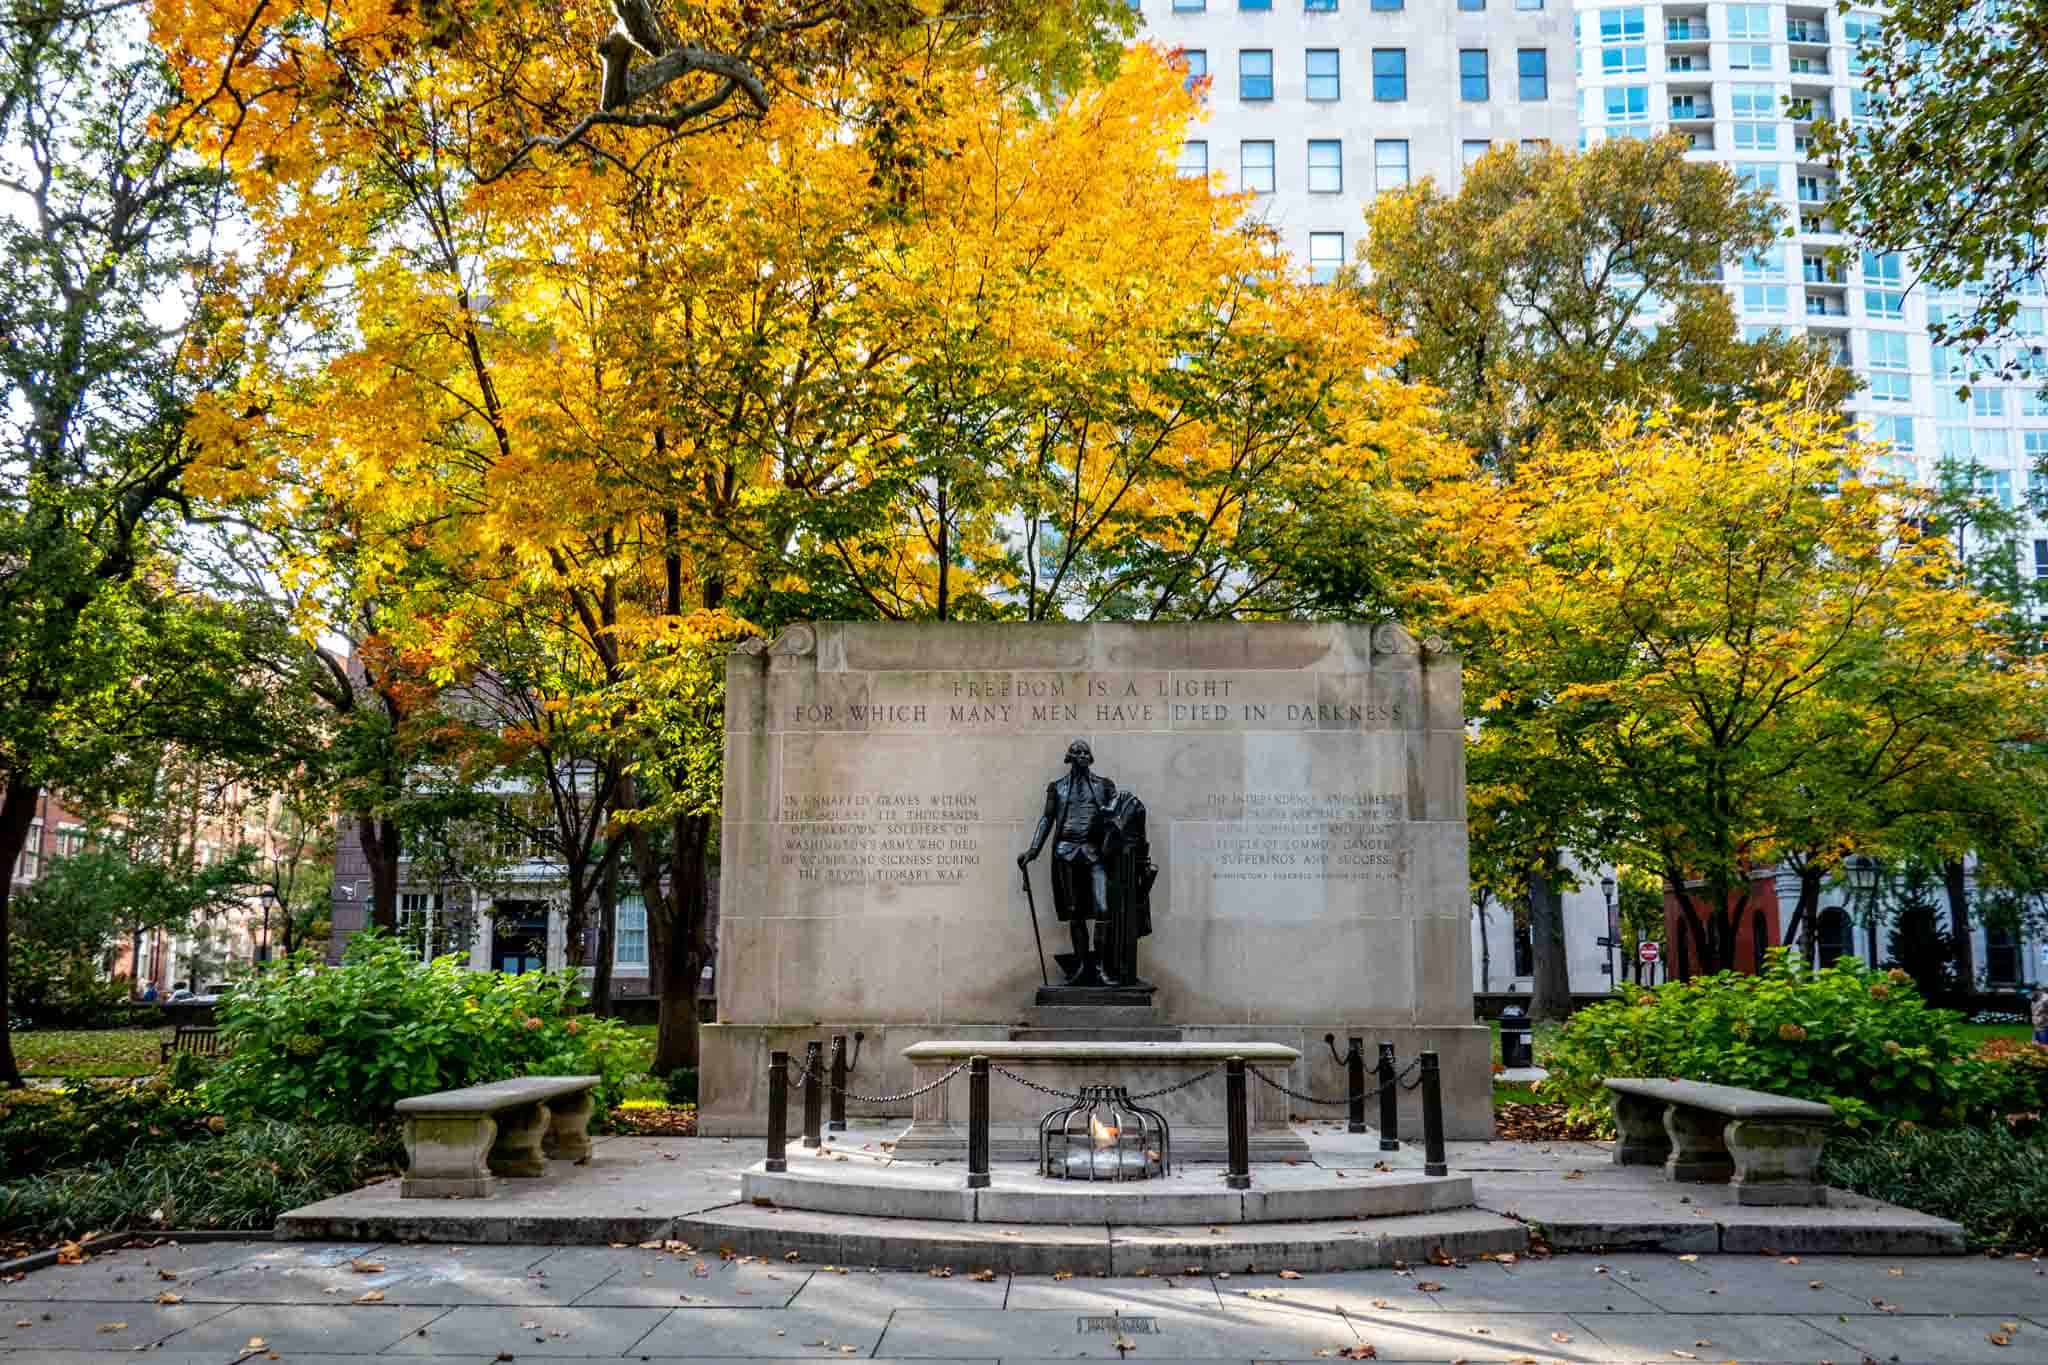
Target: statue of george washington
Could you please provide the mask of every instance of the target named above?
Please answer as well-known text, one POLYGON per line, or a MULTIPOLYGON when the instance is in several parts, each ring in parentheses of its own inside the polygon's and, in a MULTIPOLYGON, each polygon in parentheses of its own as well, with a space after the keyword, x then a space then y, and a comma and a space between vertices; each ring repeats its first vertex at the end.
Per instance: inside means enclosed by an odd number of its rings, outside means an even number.
POLYGON ((1088 742, 1076 738, 1066 750, 1067 775, 1048 784, 1042 815, 1028 850, 1018 855, 1019 868, 1027 868, 1052 838, 1052 885, 1056 917, 1069 927, 1074 953, 1061 956, 1063 967, 1071 963, 1067 987, 1144 987, 1135 977, 1135 939, 1150 932, 1149 891, 1157 875, 1145 839, 1143 804, 1108 778, 1092 772, 1093 754, 1088 742))

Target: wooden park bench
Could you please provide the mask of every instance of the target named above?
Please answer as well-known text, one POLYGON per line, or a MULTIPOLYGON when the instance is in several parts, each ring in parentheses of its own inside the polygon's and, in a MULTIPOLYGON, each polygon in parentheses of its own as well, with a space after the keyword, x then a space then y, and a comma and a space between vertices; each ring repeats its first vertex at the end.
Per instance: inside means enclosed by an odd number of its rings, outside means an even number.
POLYGON ((175 1054, 182 1053, 210 1057, 222 1055, 224 1049, 218 1028, 201 1026, 176 1025, 171 1037, 160 1040, 160 1065, 168 1065, 175 1054))
POLYGON ((1744 1088, 1694 1081, 1640 1078, 1607 1078, 1618 1133, 1613 1160, 1618 1165, 1662 1164, 1669 1179, 1690 1182, 1728 1182, 1742 1205, 1817 1205, 1825 1203, 1825 1188, 1817 1181, 1817 1170, 1833 1112, 1828 1105, 1744 1088))
POLYGON ((589 1076, 537 1076, 505 1080, 400 1100, 395 1108, 403 1121, 408 1167, 401 1185, 401 1197, 486 1197, 494 1191, 496 1177, 540 1177, 546 1173, 546 1157, 585 1162, 592 1152, 587 1130, 592 1111, 592 1090, 601 1077, 589 1076))

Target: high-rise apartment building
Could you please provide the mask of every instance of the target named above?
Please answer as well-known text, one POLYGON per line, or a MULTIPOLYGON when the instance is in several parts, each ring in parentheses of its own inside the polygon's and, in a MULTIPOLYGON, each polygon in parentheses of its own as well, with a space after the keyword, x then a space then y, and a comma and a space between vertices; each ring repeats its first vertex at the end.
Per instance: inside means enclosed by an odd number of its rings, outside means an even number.
MULTIPOLYGON (((1856 250, 1833 210, 1839 187, 1812 143, 1816 120, 1871 118, 1855 52, 1881 21, 1877 10, 1838 14, 1832 3, 1614 5, 1574 0, 1139 0, 1145 37, 1186 52, 1192 76, 1208 76, 1207 119, 1190 133, 1182 165, 1260 195, 1258 213, 1275 227, 1285 248, 1319 276, 1355 255, 1372 195, 1426 174, 1454 186, 1463 166, 1494 144, 1551 144, 1583 148, 1606 138, 1683 133, 1699 159, 1718 161, 1780 200, 1788 237, 1752 259, 1726 262, 1723 275, 1747 334, 1776 328, 1818 337, 1865 382, 1849 408, 1893 448, 1891 471, 1930 480, 1944 459, 1966 469, 1983 492, 2016 507, 2025 502, 2033 462, 2048 457, 2048 390, 2033 382, 2011 384, 1980 374, 1968 398, 1957 397, 1973 358, 1931 343, 1926 324, 1968 302, 1915 289, 1911 261, 1856 250)), ((2042 342, 2045 310, 2037 289, 2017 318, 2021 338, 2042 342)), ((2048 530, 2033 542, 2025 572, 2048 578, 2048 530)))
POLYGON ((1190 133, 1182 164, 1190 174, 1221 174, 1225 186, 1259 193, 1257 213, 1278 231, 1282 245, 1320 276, 1353 256, 1364 231, 1364 208, 1374 194, 1428 175, 1453 184, 1462 165, 1499 143, 1576 144, 1577 132, 1569 0, 1141 0, 1144 37, 1185 52, 1192 76, 1208 76, 1207 119, 1190 133))

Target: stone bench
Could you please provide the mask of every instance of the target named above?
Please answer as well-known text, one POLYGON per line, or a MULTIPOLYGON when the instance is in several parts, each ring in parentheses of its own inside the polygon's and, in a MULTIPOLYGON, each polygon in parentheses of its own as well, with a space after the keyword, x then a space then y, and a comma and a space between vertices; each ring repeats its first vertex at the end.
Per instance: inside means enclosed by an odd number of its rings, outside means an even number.
POLYGON ((1817 1205, 1825 1203, 1825 1190, 1815 1178, 1827 1130, 1834 1117, 1829 1105, 1738 1087, 1694 1081, 1638 1078, 1607 1078, 1618 1133, 1613 1159, 1618 1166, 1662 1164, 1668 1177, 1678 1181, 1732 1184, 1739 1205, 1817 1205))
POLYGON ((404 1099, 395 1106, 403 1122, 408 1165, 401 1187, 401 1197, 487 1197, 495 1190, 495 1177, 539 1177, 546 1173, 546 1157, 584 1162, 592 1152, 587 1130, 593 1104, 591 1092, 601 1077, 587 1075, 516 1078, 404 1099))

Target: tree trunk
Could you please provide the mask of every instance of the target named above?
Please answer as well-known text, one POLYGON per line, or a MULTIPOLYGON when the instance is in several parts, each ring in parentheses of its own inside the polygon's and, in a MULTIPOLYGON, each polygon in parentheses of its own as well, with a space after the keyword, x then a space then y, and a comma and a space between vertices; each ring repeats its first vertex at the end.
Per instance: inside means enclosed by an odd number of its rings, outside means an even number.
POLYGON ((10 1088, 23 1088, 25 1084, 12 1048, 11 1033, 6 1026, 9 1018, 9 971, 11 947, 11 891, 13 871, 25 845, 40 794, 40 787, 9 780, 0 801, 0 1084, 10 1088))
POLYGON ((1565 1019, 1571 1011, 1571 998, 1561 896, 1557 888, 1559 857, 1555 850, 1545 853, 1541 867, 1530 876, 1528 893, 1533 963, 1531 1017, 1538 1019, 1565 1019))
POLYGON ((1976 977, 1965 867, 1961 861, 1951 860, 1943 864, 1943 880, 1948 904, 1950 927, 1955 946, 1955 964, 1960 990, 1967 994, 1975 989, 1976 977))
POLYGON ((370 925, 395 933, 398 926, 399 863, 402 843, 396 820, 361 813, 357 818, 359 837, 370 872, 372 887, 370 925))
POLYGON ((708 815, 685 815, 674 821, 671 881, 668 898, 673 908, 665 943, 651 946, 659 974, 659 1028, 653 1072, 664 1076, 674 1069, 696 1067, 699 1057, 696 994, 705 958, 705 924, 708 901, 707 847, 711 821, 708 815))
POLYGON ((1798 870, 1799 886, 1794 914, 1785 931, 1785 942, 1796 945, 1797 955, 1801 963, 1810 968, 1814 966, 1820 896, 1822 891, 1823 870, 1810 860, 1798 870))
POLYGON ((615 856, 608 862, 606 871, 599 884, 599 936, 597 960, 594 969, 591 1008, 598 1017, 608 1017, 612 1012, 613 962, 615 955, 618 867, 615 856))
POLYGON ((1481 968, 1480 992, 1484 993, 1490 991, 1490 947, 1486 915, 1488 897, 1482 895, 1477 907, 1477 918, 1481 968))

